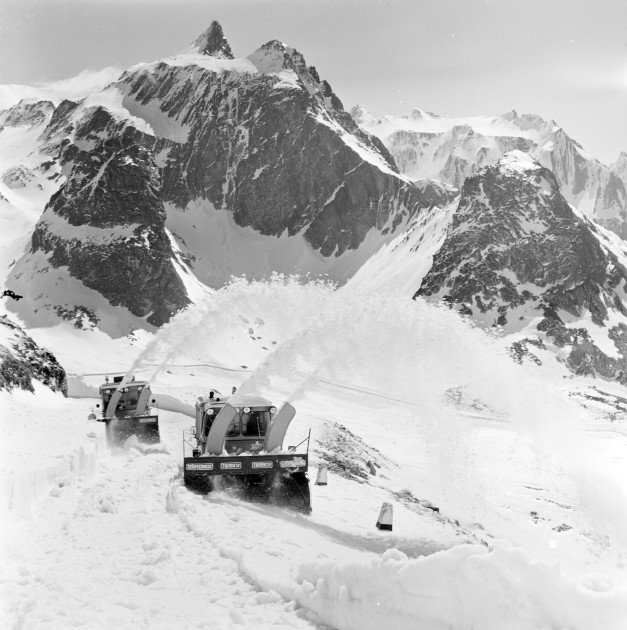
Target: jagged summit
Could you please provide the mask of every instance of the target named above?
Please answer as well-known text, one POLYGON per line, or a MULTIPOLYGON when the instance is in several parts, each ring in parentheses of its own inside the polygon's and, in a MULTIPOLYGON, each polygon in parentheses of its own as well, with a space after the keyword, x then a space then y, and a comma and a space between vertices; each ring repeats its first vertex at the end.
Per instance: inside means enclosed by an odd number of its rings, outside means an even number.
POLYGON ((412 111, 409 117, 414 120, 427 119, 438 119, 442 117, 435 113, 423 110, 419 108, 415 107, 412 111))
POLYGON ((611 169, 620 177, 627 182, 627 152, 621 152, 617 161, 612 165, 611 164, 611 169))
POLYGON ((280 72, 284 70, 293 70, 302 79, 308 76, 308 80, 317 83, 321 82, 314 67, 308 67, 303 55, 297 50, 278 40, 272 40, 264 44, 249 56, 248 58, 257 68, 260 72, 268 74, 280 72))
POLYGON ((358 124, 375 123, 376 119, 363 107, 357 104, 349 112, 354 121, 358 124))
POLYGON ((191 47, 191 50, 196 51, 202 54, 215 57, 232 60, 234 57, 229 44, 224 35, 223 29, 219 22, 214 20, 206 31, 199 36, 191 47))
POLYGON ((516 110, 512 109, 498 117, 502 120, 511 123, 523 131, 539 131, 557 126, 554 120, 547 121, 540 116, 535 114, 519 114, 516 110))

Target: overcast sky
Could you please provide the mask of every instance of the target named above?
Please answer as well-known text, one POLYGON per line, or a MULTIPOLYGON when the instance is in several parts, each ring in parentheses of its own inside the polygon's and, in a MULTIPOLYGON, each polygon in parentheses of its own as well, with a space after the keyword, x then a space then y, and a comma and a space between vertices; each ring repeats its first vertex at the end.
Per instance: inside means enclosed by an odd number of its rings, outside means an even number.
POLYGON ((220 21, 236 57, 245 56, 270 39, 278 39, 298 49, 329 83, 348 109, 358 103, 374 114, 406 115, 415 107, 449 116, 499 114, 511 109, 555 120, 588 151, 607 163, 616 160, 621 150, 627 151, 627 0, 0 0, 0 83, 31 84, 68 78, 86 69, 97 70, 111 65, 121 69, 140 61, 149 61, 178 52, 205 30, 214 18, 220 21))

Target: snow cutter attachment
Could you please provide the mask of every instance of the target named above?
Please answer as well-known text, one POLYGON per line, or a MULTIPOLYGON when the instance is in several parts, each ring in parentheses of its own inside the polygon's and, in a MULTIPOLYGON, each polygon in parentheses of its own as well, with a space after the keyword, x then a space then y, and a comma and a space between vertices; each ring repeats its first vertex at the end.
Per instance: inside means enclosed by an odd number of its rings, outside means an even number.
POLYGON ((107 377, 105 383, 99 387, 99 391, 101 402, 95 406, 100 410, 100 415, 95 414, 98 421, 107 423, 107 437, 115 444, 121 444, 132 435, 137 435, 147 441, 159 441, 158 415, 153 412, 151 405, 155 403, 148 382, 144 381, 136 381, 134 377, 131 381, 125 383, 122 376, 115 376, 112 383, 107 377))
POLYGON ((196 423, 190 439, 195 439, 196 445, 190 444, 184 431, 184 451, 191 449, 191 456, 184 456, 184 478, 186 485, 202 491, 211 491, 224 477, 230 492, 234 490, 245 498, 279 505, 298 506, 305 512, 311 511, 310 502, 309 481, 307 475, 309 438, 305 438, 308 446, 304 452, 297 452, 298 447, 291 447, 286 451, 282 450, 283 439, 295 412, 294 408, 287 402, 278 413, 270 401, 255 395, 244 396, 234 406, 217 392, 213 391, 206 397, 199 397, 196 403, 196 423))

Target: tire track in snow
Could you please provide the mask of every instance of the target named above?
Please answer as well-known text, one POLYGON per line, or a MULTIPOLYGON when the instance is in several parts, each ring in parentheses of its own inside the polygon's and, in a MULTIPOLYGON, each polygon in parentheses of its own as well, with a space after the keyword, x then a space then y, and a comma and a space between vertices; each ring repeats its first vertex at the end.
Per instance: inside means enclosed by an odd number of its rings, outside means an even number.
POLYGON ((228 628, 242 624, 249 627, 314 628, 290 602, 286 602, 273 592, 260 592, 257 586, 245 580, 236 561, 215 549, 199 531, 216 527, 210 519, 200 524, 197 532, 181 526, 180 516, 166 510, 166 498, 172 477, 178 475, 178 467, 166 450, 144 454, 134 447, 119 456, 100 459, 100 474, 94 479, 77 479, 36 505, 32 522, 14 522, 8 533, 7 556, 2 577, 6 627, 38 627, 47 623, 52 627, 111 628, 228 628))

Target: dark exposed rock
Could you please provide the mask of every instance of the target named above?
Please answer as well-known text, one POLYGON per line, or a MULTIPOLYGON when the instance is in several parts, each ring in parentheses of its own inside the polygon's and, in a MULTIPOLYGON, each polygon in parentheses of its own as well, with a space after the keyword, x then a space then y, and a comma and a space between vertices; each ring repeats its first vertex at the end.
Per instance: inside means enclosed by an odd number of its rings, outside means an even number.
POLYGON ((331 421, 325 421, 323 429, 314 452, 320 459, 322 464, 327 467, 329 471, 348 479, 362 483, 369 479, 369 465, 381 469, 382 465, 390 465, 389 461, 384 458, 379 451, 368 445, 358 436, 353 433, 345 426, 331 421))
POLYGON ((513 171, 509 173, 500 165, 483 169, 479 175, 466 179, 449 234, 443 246, 434 258, 433 265, 416 295, 439 295, 452 302, 478 308, 481 313, 494 312, 494 320, 511 310, 527 305, 537 309, 547 302, 578 317, 587 309, 600 326, 607 317, 607 303, 613 303, 616 296, 609 285, 611 271, 625 281, 627 274, 617 265, 609 265, 607 256, 585 222, 576 217, 562 196, 552 173, 538 165, 536 169, 523 174, 513 171), (534 289, 534 293, 525 289, 524 284, 534 289))
POLYGON ((522 364, 526 358, 537 365, 542 365, 542 361, 530 350, 529 346, 534 346, 539 349, 545 350, 546 348, 544 341, 542 339, 526 338, 519 341, 516 341, 512 343, 509 349, 510 355, 517 363, 522 364))
POLYGON ((168 158, 163 170, 163 199, 182 209, 193 199, 207 199, 217 208, 230 211, 239 227, 251 227, 265 235, 295 234, 302 231, 305 239, 325 256, 338 255, 347 250, 357 248, 371 228, 381 228, 397 206, 414 212, 423 202, 420 192, 396 176, 394 161, 380 142, 359 129, 325 82, 320 82, 316 70, 307 66, 301 53, 272 40, 248 57, 259 72, 216 72, 197 66, 174 66, 159 62, 148 72, 141 69, 123 75, 120 86, 126 93, 124 104, 138 117, 150 103, 159 102, 161 111, 172 122, 188 129, 184 143, 160 138, 154 151, 168 150, 168 158), (292 78, 287 82, 281 71, 290 71, 292 78))
POLYGON ((234 59, 230 46, 225 38, 221 25, 217 21, 213 21, 210 26, 193 44, 198 50, 202 54, 219 57, 227 59, 234 59))
POLYGON ((10 189, 19 189, 28 187, 30 185, 42 189, 41 185, 36 183, 36 176, 34 172, 22 164, 10 168, 3 173, 1 177, 2 182, 10 189))
POLYGON ((62 185, 49 202, 33 233, 31 251, 13 267, 12 278, 25 290, 30 283, 37 321, 43 321, 52 312, 86 326, 105 321, 97 296, 75 305, 37 290, 48 269, 59 269, 54 281, 68 284, 66 273, 149 324, 160 325, 190 302, 176 269, 194 271, 202 282, 219 288, 234 272, 220 261, 234 259, 228 243, 212 243, 210 254, 186 214, 198 213, 208 226, 219 212, 231 231, 249 227, 265 237, 297 236, 295 258, 307 260, 310 255, 329 260, 358 249, 371 231, 386 238, 401 224, 424 208, 450 199, 451 190, 430 182, 415 186, 398 174, 394 160, 379 139, 359 129, 329 85, 298 51, 273 39, 245 59, 235 59, 217 21, 184 52, 171 59, 133 66, 106 90, 102 103, 115 103, 122 94, 122 106, 96 106, 65 100, 53 111, 48 107, 39 141, 46 177, 62 185), (179 251, 172 249, 166 224, 179 251), (76 309, 91 308, 93 318, 76 309))
MULTIPOLYGON (((523 155, 514 153, 507 156, 495 167, 486 167, 465 182, 456 212, 444 243, 433 259, 433 265, 415 295, 440 299, 485 325, 502 326, 509 330, 522 327, 533 318, 542 317, 537 329, 556 347, 568 349, 567 364, 577 374, 596 375, 625 383, 627 371, 626 325, 622 323, 606 329, 610 309, 624 316, 625 309, 619 289, 627 284, 627 269, 610 249, 602 247, 599 228, 574 213, 562 196, 552 173, 523 155), (584 317, 588 314, 596 326, 605 328, 607 337, 614 342, 618 357, 609 357, 597 346, 586 328, 566 325, 565 320, 584 317)), ((531 339, 512 345, 513 356, 520 362, 526 356, 536 363, 540 360, 528 348, 531 339)))
MULTIPOLYGON (((124 132, 119 136, 114 136, 89 153, 77 153, 74 157, 74 166, 66 182, 51 199, 32 236, 32 252, 40 250, 49 254, 50 264, 56 267, 67 267, 72 275, 107 298, 111 304, 124 306, 139 317, 148 316, 147 321, 158 326, 168 321, 172 314, 189 303, 184 287, 171 262, 172 252, 169 240, 164 228, 165 212, 160 197, 160 174, 148 149, 132 142, 140 135, 124 132)), ((89 120, 89 124, 80 130, 80 137, 86 139, 114 123, 109 114, 99 108, 89 120)))
POLYGON ((100 320, 92 309, 87 307, 78 305, 79 306, 66 307, 58 305, 53 310, 63 319, 69 321, 74 321, 74 327, 83 330, 96 328, 100 320))
POLYGON ((5 316, 0 316, 0 326, 4 331, 3 336, 9 339, 7 345, 0 344, 0 389, 10 390, 16 387, 32 392, 35 391, 31 380, 36 379, 54 391, 60 391, 67 397, 67 380, 65 371, 58 362, 52 353, 38 346, 20 327, 5 316))

